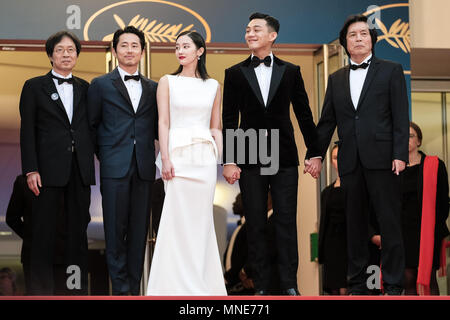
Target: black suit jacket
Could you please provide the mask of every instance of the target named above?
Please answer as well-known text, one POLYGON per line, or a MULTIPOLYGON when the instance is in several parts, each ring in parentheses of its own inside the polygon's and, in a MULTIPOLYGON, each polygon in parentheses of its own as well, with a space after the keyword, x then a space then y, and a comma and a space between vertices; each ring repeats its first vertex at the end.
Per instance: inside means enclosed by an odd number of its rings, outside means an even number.
MULTIPOLYGON (((267 129, 269 137, 272 129, 279 129, 279 151, 280 167, 298 166, 299 162, 293 127, 290 118, 290 107, 291 103, 308 149, 314 149, 316 137, 315 125, 313 119, 299 66, 281 60, 274 56, 274 60, 267 106, 265 106, 254 69, 251 65, 251 57, 240 63, 225 70, 225 76, 223 102, 223 126, 224 146, 223 159, 224 163, 233 162, 241 166, 246 166, 250 165, 248 154, 249 148, 247 143, 245 151, 246 155, 245 163, 238 163, 236 153, 231 157, 227 148, 227 138, 226 130, 240 128, 244 130, 253 129, 267 129)), ((260 164, 259 151, 257 164, 260 164)))
POLYGON ((307 157, 318 156, 324 157, 334 131, 337 125, 339 139, 338 168, 341 176, 352 172, 355 167, 358 156, 363 167, 370 169, 392 169, 392 160, 396 159, 408 162, 409 118, 409 107, 404 74, 400 64, 373 57, 369 67, 356 110, 353 105, 350 92, 349 76, 350 68, 346 66, 329 76, 328 85, 324 101, 321 118, 317 126, 319 154, 312 150, 308 150, 307 157))
POLYGON ((139 175, 142 179, 151 181, 155 180, 155 149, 154 142, 157 138, 158 122, 156 95, 157 83, 141 75, 142 93, 138 108, 135 113, 125 85, 121 79, 119 71, 116 69, 109 73, 94 79, 91 83, 88 94, 89 108, 88 114, 97 150, 97 155, 100 162, 100 173, 102 178, 122 178, 127 174, 131 161, 134 148, 135 150, 139 175))
POLYGON ((15 180, 12 194, 8 206, 6 214, 6 224, 19 236, 23 239, 21 254, 21 263, 29 263, 31 235, 31 213, 32 207, 31 207, 33 195, 27 184, 26 176, 18 175, 15 180))
MULTIPOLYGON (((227 262, 228 251, 231 250, 230 261, 231 268, 225 271, 224 277, 228 284, 226 285, 229 287, 233 286, 240 282, 239 273, 243 268, 248 278, 253 278, 253 272, 248 260, 247 223, 246 225, 245 220, 243 223, 239 222, 237 227, 233 233, 232 238, 235 234, 235 238, 233 243, 231 243, 231 237, 224 254, 223 259, 225 268, 226 268, 227 262)), ((275 221, 274 214, 270 214, 267 221, 267 229, 265 233, 265 239, 261 241, 267 241, 267 252, 270 269, 271 268, 269 289, 273 290, 278 290, 280 285, 279 281, 277 263, 277 252, 275 232, 275 221)))
POLYGON ((81 78, 74 77, 73 90, 73 114, 72 123, 70 123, 66 112, 58 93, 50 72, 48 74, 27 80, 24 85, 20 100, 21 125, 20 134, 21 153, 23 174, 35 171, 40 173, 43 186, 63 186, 67 184, 70 176, 72 156, 72 141, 73 141, 83 183, 87 185, 95 184, 93 149, 86 113, 86 96, 89 84, 81 78))
MULTIPOLYGON (((240 282, 239 274, 242 268, 246 267, 247 259, 248 255, 247 242, 247 230, 245 222, 241 224, 239 221, 237 228, 234 231, 226 248, 223 258, 225 269, 224 277, 228 284, 228 286, 233 286, 240 282), (229 250, 231 250, 230 261, 227 260, 229 250), (226 267, 228 262, 229 262, 231 266, 227 271, 226 267), (233 244, 231 242, 232 236, 235 236, 233 244)), ((247 268, 245 271, 247 275, 251 273, 247 268)))
POLYGON ((325 188, 321 193, 320 220, 319 224, 318 241, 318 262, 323 265, 324 261, 324 248, 325 234, 329 220, 327 212, 328 207, 327 206, 330 200, 330 197, 335 185, 336 181, 325 188))
MULTIPOLYGON (((12 193, 9 201, 6 213, 6 224, 22 239, 21 262, 24 264, 30 264, 32 233, 32 203, 34 195, 27 185, 27 178, 23 175, 18 175, 15 180, 12 193)), ((63 202, 61 202, 60 210, 56 216, 57 221, 56 225, 57 229, 56 238, 56 243, 54 247, 54 264, 63 264, 64 262, 65 242, 64 217, 61 213, 63 209, 63 202)))

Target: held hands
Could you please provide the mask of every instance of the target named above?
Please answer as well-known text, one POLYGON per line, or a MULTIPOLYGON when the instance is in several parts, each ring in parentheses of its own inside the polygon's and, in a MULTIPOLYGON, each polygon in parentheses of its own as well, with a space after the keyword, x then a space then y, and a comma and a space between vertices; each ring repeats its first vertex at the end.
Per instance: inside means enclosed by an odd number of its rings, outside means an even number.
POLYGON ((317 179, 319 177, 321 170, 322 166, 322 162, 320 158, 315 158, 311 159, 305 160, 305 168, 303 172, 305 175, 305 173, 309 173, 314 179, 317 179))
POLYGON ((161 175, 164 180, 171 180, 174 176, 175 178, 175 173, 173 165, 169 158, 164 160, 162 160, 162 171, 161 175))
POLYGON ((397 175, 405 169, 406 165, 406 163, 404 161, 395 159, 392 162, 392 171, 397 175))
POLYGON ((27 183, 30 190, 37 196, 40 194, 39 188, 37 187, 41 187, 42 188, 41 178, 39 173, 37 172, 32 172, 34 173, 30 173, 27 177, 27 183))
POLYGON ((240 177, 241 170, 237 165, 233 164, 226 164, 228 165, 224 165, 223 174, 224 177, 229 184, 234 184, 238 179, 239 181, 240 177))

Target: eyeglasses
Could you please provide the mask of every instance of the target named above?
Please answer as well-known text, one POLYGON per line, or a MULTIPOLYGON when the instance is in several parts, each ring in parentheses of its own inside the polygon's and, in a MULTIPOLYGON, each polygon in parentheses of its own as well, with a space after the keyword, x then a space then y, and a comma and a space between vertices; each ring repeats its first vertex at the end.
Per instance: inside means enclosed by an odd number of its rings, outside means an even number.
POLYGON ((77 50, 73 47, 64 48, 60 47, 58 47, 54 49, 54 53, 59 54, 57 55, 62 54, 63 54, 66 50, 69 55, 70 55, 74 54, 76 51, 77 50))

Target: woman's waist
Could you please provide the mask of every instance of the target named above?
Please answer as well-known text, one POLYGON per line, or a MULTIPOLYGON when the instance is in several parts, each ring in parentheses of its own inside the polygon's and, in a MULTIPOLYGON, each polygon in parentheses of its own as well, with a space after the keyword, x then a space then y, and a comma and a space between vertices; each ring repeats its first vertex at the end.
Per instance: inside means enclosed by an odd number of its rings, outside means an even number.
POLYGON ((171 126, 169 129, 169 133, 187 133, 185 134, 193 133, 197 133, 206 132, 210 133, 210 127, 205 125, 193 125, 191 126, 175 127, 171 126))
POLYGON ((175 138, 180 138, 183 140, 195 138, 204 138, 209 140, 212 139, 212 135, 209 127, 203 126, 192 126, 188 127, 173 127, 169 129, 169 137, 175 138))
POLYGON ((215 142, 209 127, 199 126, 191 127, 177 127, 169 129, 169 149, 172 150, 177 147, 189 145, 199 143, 211 142, 215 146, 215 142))

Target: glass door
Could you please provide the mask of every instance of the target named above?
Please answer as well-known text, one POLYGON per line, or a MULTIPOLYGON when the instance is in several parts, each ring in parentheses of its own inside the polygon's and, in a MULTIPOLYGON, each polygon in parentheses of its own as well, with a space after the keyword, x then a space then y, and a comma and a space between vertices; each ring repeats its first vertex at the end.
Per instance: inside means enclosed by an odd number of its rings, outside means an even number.
POLYGON ((411 96, 412 108, 412 121, 416 123, 421 129, 423 137, 421 148, 422 151, 429 155, 435 155, 445 162, 447 169, 449 164, 449 143, 448 134, 449 108, 450 102, 449 100, 450 94, 446 92, 412 92, 411 96))
MULTIPOLYGON (((314 72, 315 90, 317 105, 315 109, 318 113, 313 115, 317 124, 321 114, 329 76, 336 71, 346 65, 348 61, 344 50, 337 40, 329 44, 325 44, 318 50, 314 53, 314 72)), ((331 150, 334 144, 334 142, 338 140, 336 131, 335 130, 330 145, 323 162, 322 175, 321 173, 317 191, 319 195, 324 188, 332 183, 336 179, 337 173, 333 168, 331 162, 331 150)), ((321 296, 323 294, 322 277, 322 268, 319 267, 319 291, 321 296)), ((319 228, 320 214, 320 196, 318 196, 317 215, 317 232, 319 228)))
MULTIPOLYGON (((326 90, 329 75, 330 75, 339 69, 348 64, 348 60, 344 50, 337 40, 329 44, 325 44, 320 49, 316 51, 314 58, 315 70, 315 74, 316 94, 318 105, 316 109, 319 113, 314 117, 318 120, 321 114, 326 90)), ((331 144, 323 162, 323 167, 320 179, 320 191, 333 182, 336 178, 336 173, 331 164, 331 149, 337 140, 337 133, 335 132, 332 138, 331 144)))

